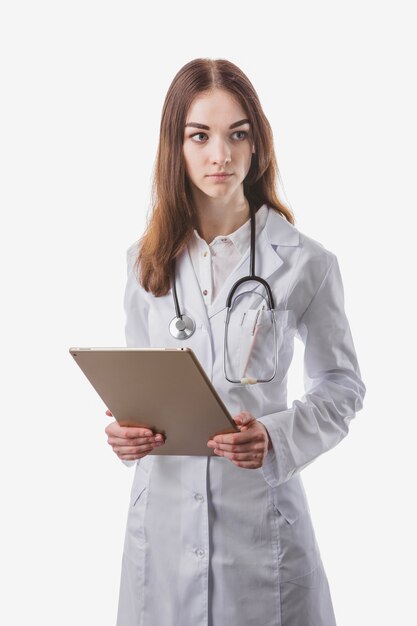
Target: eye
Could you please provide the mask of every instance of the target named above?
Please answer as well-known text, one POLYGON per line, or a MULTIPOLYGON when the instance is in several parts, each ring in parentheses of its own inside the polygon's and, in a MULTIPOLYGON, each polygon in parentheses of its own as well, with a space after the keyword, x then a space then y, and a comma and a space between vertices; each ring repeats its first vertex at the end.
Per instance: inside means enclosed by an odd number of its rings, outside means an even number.
POLYGON ((240 141, 244 140, 248 136, 248 132, 247 131, 239 130, 240 131, 235 131, 232 135, 232 136, 236 136, 237 134, 237 140, 240 141))
POLYGON ((202 143, 207 137, 207 134, 203 132, 201 132, 191 135, 191 138, 198 143, 202 143))

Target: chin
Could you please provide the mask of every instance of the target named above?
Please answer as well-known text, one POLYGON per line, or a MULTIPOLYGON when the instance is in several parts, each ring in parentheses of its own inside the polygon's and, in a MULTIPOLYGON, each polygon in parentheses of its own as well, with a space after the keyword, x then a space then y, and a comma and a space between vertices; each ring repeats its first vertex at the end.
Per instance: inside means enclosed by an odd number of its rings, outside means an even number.
POLYGON ((223 183, 211 186, 209 189, 202 190, 205 196, 212 198, 223 198, 231 196, 235 193, 235 189, 231 189, 229 186, 223 183))

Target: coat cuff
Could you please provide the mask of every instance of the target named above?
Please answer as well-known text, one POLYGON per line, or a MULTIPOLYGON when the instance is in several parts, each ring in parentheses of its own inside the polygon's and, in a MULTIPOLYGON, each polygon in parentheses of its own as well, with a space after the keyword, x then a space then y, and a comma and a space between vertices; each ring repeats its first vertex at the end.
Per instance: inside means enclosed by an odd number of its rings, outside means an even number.
POLYGON ((265 427, 268 432, 272 444, 272 448, 268 452, 261 468, 266 481, 271 487, 275 487, 284 482, 289 478, 289 466, 286 459, 285 450, 282 444, 282 440, 279 434, 277 426, 277 418, 285 420, 289 418, 290 414, 293 412, 291 408, 280 412, 260 417, 258 419, 265 427))

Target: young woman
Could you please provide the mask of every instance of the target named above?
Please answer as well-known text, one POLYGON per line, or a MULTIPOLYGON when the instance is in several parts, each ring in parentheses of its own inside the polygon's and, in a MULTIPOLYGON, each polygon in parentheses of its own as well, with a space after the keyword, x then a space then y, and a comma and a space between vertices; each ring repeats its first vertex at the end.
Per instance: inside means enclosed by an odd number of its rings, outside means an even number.
POLYGON ((330 626, 336 624, 329 589, 314 533, 299 471, 346 436, 350 421, 361 407, 365 392, 344 307, 342 282, 336 255, 295 228, 292 214, 276 195, 277 170, 271 130, 252 84, 239 68, 225 60, 195 59, 179 70, 168 90, 163 108, 155 176, 153 209, 146 232, 128 251, 128 279, 125 296, 127 345, 131 347, 191 347, 240 428, 238 433, 216 436, 207 442, 208 456, 174 456, 149 454, 164 443, 162 437, 142 428, 121 428, 115 421, 106 428, 109 443, 123 462, 136 464, 126 531, 117 626, 252 626, 330 626), (287 375, 296 335, 305 345, 305 395, 288 408, 286 394, 287 375), (251 273, 262 279, 242 282, 227 301, 234 283, 251 273))

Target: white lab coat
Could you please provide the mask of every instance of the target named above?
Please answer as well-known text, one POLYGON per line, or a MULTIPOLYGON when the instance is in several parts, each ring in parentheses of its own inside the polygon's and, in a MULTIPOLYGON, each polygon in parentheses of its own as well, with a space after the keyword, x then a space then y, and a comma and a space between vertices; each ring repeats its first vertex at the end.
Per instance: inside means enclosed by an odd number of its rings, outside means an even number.
MULTIPOLYGON (((269 208, 267 223, 256 239, 256 273, 269 281, 275 298, 278 326, 279 369, 273 382, 249 386, 228 384, 223 375, 223 342, 226 295, 237 278, 249 274, 249 252, 244 256, 212 305, 206 308, 187 249, 177 261, 176 277, 180 308, 196 320, 196 333, 187 341, 174 340, 167 329, 175 313, 171 292, 159 299, 141 289, 132 270, 137 244, 128 250, 128 279, 125 296, 127 346, 134 347, 189 346, 194 351, 232 415, 247 409, 267 427, 273 446, 262 469, 240 469, 224 458, 149 455, 137 462, 131 494, 123 557, 117 626, 333 626, 335 622, 327 578, 323 568, 299 471, 321 454, 335 446, 347 433, 350 421, 361 407, 365 392, 344 307, 343 287, 336 256, 269 208), (293 353, 294 336, 299 335, 305 346, 305 395, 287 407, 286 377, 293 353)), ((265 345, 265 358, 271 354, 271 345, 265 345)))

